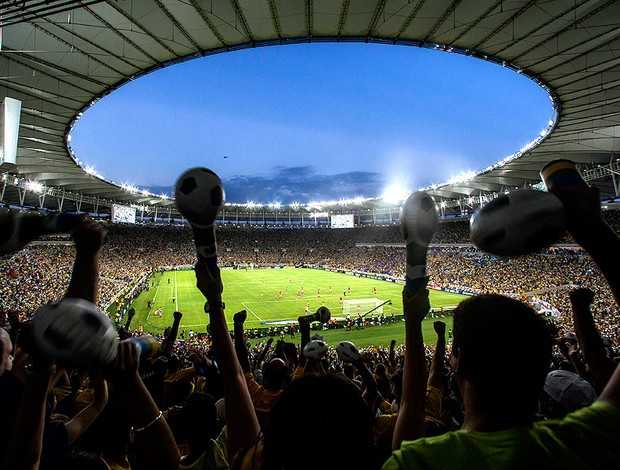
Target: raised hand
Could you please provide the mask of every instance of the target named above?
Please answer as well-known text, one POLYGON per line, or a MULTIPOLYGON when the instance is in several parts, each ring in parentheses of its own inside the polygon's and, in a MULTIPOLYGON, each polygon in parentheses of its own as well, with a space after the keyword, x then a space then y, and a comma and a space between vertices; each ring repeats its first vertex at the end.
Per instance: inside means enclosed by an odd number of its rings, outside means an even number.
POLYGON ((430 310, 429 292, 428 289, 419 289, 414 292, 407 288, 403 288, 403 307, 404 315, 406 320, 412 320, 421 322, 426 316, 430 310))
POLYGON ((435 331, 438 336, 445 336, 446 326, 445 322, 441 321, 434 321, 433 326, 435 331))
POLYGON ((205 297, 210 304, 221 303, 221 296, 223 289, 223 285, 221 280, 220 271, 217 266, 207 266, 207 262, 201 259, 200 259, 195 266, 195 270, 197 282, 197 287, 205 297))
POLYGON ((76 248, 77 252, 89 253, 93 254, 98 253, 102 246, 106 236, 107 232, 101 225, 96 223, 90 219, 86 219, 73 231, 72 235, 76 248))

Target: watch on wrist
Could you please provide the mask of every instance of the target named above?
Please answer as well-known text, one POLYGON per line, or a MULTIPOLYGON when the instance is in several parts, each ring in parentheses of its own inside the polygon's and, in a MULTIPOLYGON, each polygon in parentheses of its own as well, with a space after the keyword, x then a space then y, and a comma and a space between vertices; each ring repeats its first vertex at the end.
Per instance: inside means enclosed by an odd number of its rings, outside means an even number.
POLYGON ((204 305, 204 309, 205 313, 209 313, 218 306, 221 310, 225 310, 225 303, 222 301, 213 303, 209 303, 207 300, 204 305))

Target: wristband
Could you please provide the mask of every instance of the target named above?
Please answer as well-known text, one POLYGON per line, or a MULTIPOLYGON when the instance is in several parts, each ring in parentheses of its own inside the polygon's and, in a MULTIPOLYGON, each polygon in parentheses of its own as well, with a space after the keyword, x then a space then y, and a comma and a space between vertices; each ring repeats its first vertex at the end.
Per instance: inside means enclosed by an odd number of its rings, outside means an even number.
POLYGON ((144 426, 139 428, 136 428, 132 426, 130 429, 130 441, 132 444, 135 440, 135 433, 143 432, 160 420, 163 416, 163 412, 160 410, 158 415, 150 422, 144 426))
POLYGON ((204 305, 204 309, 205 313, 211 313, 211 311, 215 308, 219 306, 221 310, 225 310, 225 304, 224 302, 220 302, 214 303, 212 304, 207 301, 204 305))

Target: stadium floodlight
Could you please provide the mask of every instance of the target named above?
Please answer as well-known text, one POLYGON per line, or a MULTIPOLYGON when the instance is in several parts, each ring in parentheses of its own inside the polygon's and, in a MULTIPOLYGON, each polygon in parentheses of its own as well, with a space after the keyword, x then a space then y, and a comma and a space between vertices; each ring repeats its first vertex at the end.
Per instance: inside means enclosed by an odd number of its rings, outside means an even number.
POLYGON ((94 167, 89 165, 84 167, 84 171, 88 174, 94 177, 98 178, 103 179, 102 175, 99 174, 94 167))
POLYGON ((459 173, 449 178, 447 181, 448 184, 454 184, 467 182, 475 177, 477 173, 474 171, 468 170, 459 173))
POLYGON ((34 181, 29 180, 25 182, 25 189, 34 193, 40 194, 44 192, 44 186, 41 182, 34 181))
POLYGON ((301 206, 301 204, 299 202, 295 201, 290 204, 290 208, 294 210, 298 210, 301 206))
POLYGON ((136 186, 129 183, 123 183, 120 185, 123 190, 124 190, 131 193, 136 193, 138 192, 138 188, 136 186))
POLYGON ((268 205, 268 206, 270 209, 274 209, 276 210, 281 208, 281 203, 279 202, 273 202, 268 205))
POLYGON ((385 202, 392 204, 397 204, 405 200, 409 195, 410 191, 405 188, 401 184, 397 183, 393 183, 386 188, 383 193, 381 197, 385 202))

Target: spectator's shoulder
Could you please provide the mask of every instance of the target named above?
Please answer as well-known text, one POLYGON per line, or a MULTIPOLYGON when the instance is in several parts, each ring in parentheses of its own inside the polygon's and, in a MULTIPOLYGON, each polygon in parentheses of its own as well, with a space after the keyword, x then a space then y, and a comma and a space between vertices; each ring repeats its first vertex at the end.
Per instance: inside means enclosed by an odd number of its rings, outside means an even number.
POLYGON ((584 429, 590 428, 599 431, 607 430, 616 433, 620 432, 620 408, 617 407, 605 401, 597 400, 591 405, 569 414, 564 418, 560 420, 555 420, 538 422, 535 426, 542 428, 552 428, 554 429, 578 427, 584 429))
POLYGON ((454 459, 454 463, 457 467, 459 456, 454 452, 456 447, 454 442, 457 438, 457 434, 463 432, 457 431, 443 434, 439 436, 418 439, 414 441, 406 441, 402 443, 400 449, 393 452, 391 457, 385 463, 382 470, 423 470, 435 468, 440 468, 449 456, 453 455, 454 459))
POLYGON ((547 449, 553 449, 555 456, 564 455, 571 456, 572 460, 579 459, 585 462, 589 462, 590 468, 617 468, 617 463, 620 459, 620 409, 604 401, 599 400, 589 406, 572 413, 560 420, 554 420, 538 422, 534 424, 533 428, 535 435, 541 446, 547 449))

